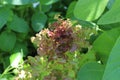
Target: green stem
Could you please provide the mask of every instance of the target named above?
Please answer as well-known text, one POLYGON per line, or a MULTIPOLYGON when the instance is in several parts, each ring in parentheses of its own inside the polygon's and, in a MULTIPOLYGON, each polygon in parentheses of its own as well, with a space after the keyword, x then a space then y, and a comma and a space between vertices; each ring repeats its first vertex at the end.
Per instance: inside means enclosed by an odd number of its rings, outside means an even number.
POLYGON ((0 78, 1 78, 11 70, 14 69, 10 66, 9 65, 1 75, 0 78))

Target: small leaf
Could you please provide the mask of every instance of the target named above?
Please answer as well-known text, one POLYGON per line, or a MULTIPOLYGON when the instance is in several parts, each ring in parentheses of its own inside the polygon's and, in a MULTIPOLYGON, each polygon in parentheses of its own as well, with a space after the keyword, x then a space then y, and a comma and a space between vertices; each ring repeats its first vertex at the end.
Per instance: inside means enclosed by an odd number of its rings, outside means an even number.
POLYGON ((76 18, 84 20, 91 21, 95 20, 99 18, 103 12, 109 0, 78 0, 77 4, 76 5, 74 10, 74 14, 76 18))
POLYGON ((77 80, 101 80, 102 78, 102 76, 104 72, 104 66, 100 64, 93 62, 85 64, 82 68, 81 66, 81 69, 79 71, 77 77, 78 75, 77 80))
POLYGON ((9 32, 5 31, 1 33, 0 36, 0 49, 4 51, 11 51, 13 49, 16 42, 16 36, 13 32, 9 32))
POLYGON ((120 0, 115 0, 115 1, 111 9, 103 15, 101 15, 103 16, 99 19, 98 24, 104 25, 105 24, 109 24, 116 23, 120 22, 120 13, 119 15, 120 9, 120 4, 119 6, 120 0))
POLYGON ((35 32, 39 32, 43 27, 44 29, 45 24, 47 20, 47 16, 43 13, 36 12, 32 17, 32 27, 35 32))
POLYGON ((37 1, 38 0, 4 0, 3 3, 6 4, 19 5, 23 5, 33 3, 37 1))
POLYGON ((120 78, 120 60, 119 62, 120 58, 120 51, 119 53, 120 47, 120 34, 119 36, 114 44, 112 49, 111 49, 109 58, 107 64, 106 68, 105 69, 104 75, 102 80, 119 80, 120 78))
POLYGON ((18 67, 19 64, 21 60, 22 61, 23 56, 23 52, 22 51, 20 52, 15 53, 10 56, 10 64, 14 69, 14 67, 18 67))
POLYGON ((7 8, 1 7, 0 10, 0 29, 3 27, 12 16, 13 15, 12 11, 7 8))
POLYGON ((19 17, 15 15, 12 21, 13 22, 8 23, 8 28, 12 29, 14 31, 22 33, 27 33, 29 31, 29 27, 26 21, 21 18, 19 18, 19 17))

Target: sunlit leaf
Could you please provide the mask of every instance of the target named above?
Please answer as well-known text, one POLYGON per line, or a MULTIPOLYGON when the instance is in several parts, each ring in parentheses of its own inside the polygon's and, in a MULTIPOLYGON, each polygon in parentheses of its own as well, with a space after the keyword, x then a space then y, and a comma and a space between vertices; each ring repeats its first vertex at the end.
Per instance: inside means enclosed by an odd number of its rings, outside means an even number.
POLYGON ((109 0, 78 0, 77 4, 76 5, 74 10, 74 14, 76 18, 84 20, 91 21, 95 20, 99 18, 103 12, 109 0))
POLYGON ((105 24, 109 24, 116 23, 120 22, 120 13, 119 15, 120 9, 120 4, 119 6, 120 0, 115 0, 115 1, 111 9, 103 15, 101 15, 103 16, 99 19, 98 24, 104 25, 105 24))
POLYGON ((12 54, 10 57, 10 65, 13 67, 18 67, 18 66, 20 62, 21 61, 22 61, 23 56, 23 52, 19 52, 12 54))
POLYGON ((69 6, 67 10, 66 17, 72 18, 73 17, 73 13, 75 5, 76 5, 76 1, 73 1, 69 6))

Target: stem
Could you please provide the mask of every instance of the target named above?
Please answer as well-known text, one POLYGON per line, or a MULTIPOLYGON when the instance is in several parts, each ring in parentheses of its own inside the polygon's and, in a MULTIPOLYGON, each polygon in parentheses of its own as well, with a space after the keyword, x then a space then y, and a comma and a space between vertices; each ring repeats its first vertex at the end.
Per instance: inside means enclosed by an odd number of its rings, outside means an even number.
POLYGON ((10 66, 9 65, 1 75, 0 78, 1 78, 11 70, 14 69, 10 66))

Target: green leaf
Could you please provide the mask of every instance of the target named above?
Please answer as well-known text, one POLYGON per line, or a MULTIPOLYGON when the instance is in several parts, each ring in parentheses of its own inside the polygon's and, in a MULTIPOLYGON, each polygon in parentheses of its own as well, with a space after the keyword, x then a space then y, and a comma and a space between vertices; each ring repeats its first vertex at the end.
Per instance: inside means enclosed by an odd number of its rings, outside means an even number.
POLYGON ((119 74, 120 76, 120 60, 119 62, 120 58, 120 51, 119 53, 120 47, 120 34, 118 38, 117 39, 117 40, 114 45, 112 49, 111 50, 110 55, 108 60, 107 65, 105 69, 104 75, 102 80, 119 80, 120 78, 119 74))
POLYGON ((77 80, 101 80, 104 72, 104 66, 100 64, 93 62, 91 62, 86 64, 82 67, 81 67, 79 71, 77 77, 78 75, 77 80))
POLYGON ((60 0, 40 0, 40 4, 45 5, 49 5, 54 3, 60 0))
POLYGON ((20 52, 15 53, 10 56, 10 64, 14 69, 14 67, 18 67, 19 64, 21 60, 22 61, 23 56, 23 52, 22 51, 20 52))
POLYGON ((33 3, 37 1, 38 0, 4 0, 3 3, 3 4, 7 4, 18 5, 23 5, 33 3))
POLYGON ((112 6, 115 1, 116 0, 109 0, 107 7, 109 9, 111 9, 112 6))
POLYGON ((52 5, 42 5, 42 11, 44 12, 48 12, 52 7, 52 5))
POLYGON ((47 20, 47 16, 43 13, 36 12, 32 17, 32 27, 35 32, 39 32, 43 27, 44 29, 45 24, 47 20))
POLYGON ((72 1, 74 2, 70 3, 69 8, 68 6, 66 17, 72 18, 73 16, 73 14, 74 8, 77 2, 76 1, 72 1))
POLYGON ((15 15, 12 21, 13 22, 8 23, 8 28, 12 29, 14 31, 22 33, 27 33, 29 31, 29 27, 27 23, 24 19, 20 18, 19 17, 15 15))
POLYGON ((113 47, 117 39, 120 34, 120 29, 118 28, 114 29, 113 29, 109 31, 107 31, 102 34, 94 41, 93 46, 94 49, 98 56, 99 54, 100 58, 103 62, 104 63, 106 63, 111 50, 113 47))
POLYGON ((12 16, 13 14, 11 10, 10 9, 1 7, 0 10, 0 29, 3 27, 12 16))
POLYGON ((120 13, 119 15, 120 9, 120 4, 119 6, 120 0, 115 0, 115 1, 111 9, 107 12, 99 19, 98 24, 105 25, 103 24, 108 24, 120 22, 120 13))
POLYGON ((16 36, 13 32, 9 32, 5 31, 1 33, 0 36, 0 49, 4 51, 11 51, 13 49, 16 42, 16 36))
POLYGON ((95 20, 99 18, 103 12, 109 0, 79 0, 76 5, 74 10, 74 14, 76 18, 84 20, 91 21, 95 20))
POLYGON ((13 50, 12 49, 12 53, 17 53, 22 51, 20 50, 23 50, 24 56, 24 57, 28 54, 28 50, 27 45, 25 42, 19 42, 17 41, 13 50))

